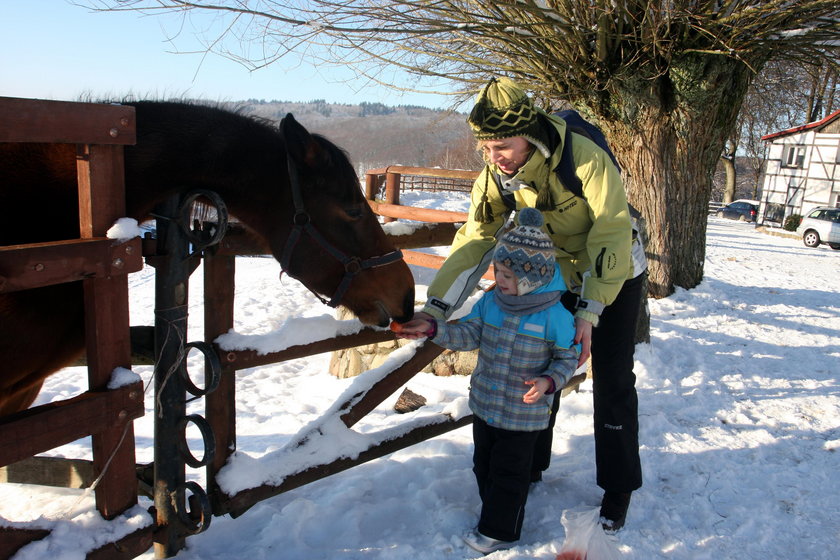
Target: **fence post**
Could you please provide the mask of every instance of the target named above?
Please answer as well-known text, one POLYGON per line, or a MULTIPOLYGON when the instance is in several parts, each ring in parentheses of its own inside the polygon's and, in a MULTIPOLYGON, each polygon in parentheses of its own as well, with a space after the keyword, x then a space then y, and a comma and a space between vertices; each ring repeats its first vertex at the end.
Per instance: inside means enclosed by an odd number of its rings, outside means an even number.
MULTIPOLYGON (((131 367, 127 274, 112 277, 83 280, 85 308, 85 327, 89 385, 91 390, 105 390, 115 367, 131 367)), ((123 170, 124 155, 122 145, 99 145, 79 144, 77 150, 77 171, 79 206, 80 232, 82 238, 104 236, 112 224, 125 213, 124 177, 123 170)), ((134 430, 132 418, 123 409, 110 428, 92 436, 94 475, 101 476, 95 492, 96 507, 104 518, 111 519, 137 503, 136 485, 131 483, 135 478, 134 430)), ((120 267, 119 258, 107 266, 120 267)))
MULTIPOLYGON (((236 447, 235 370, 231 365, 222 366, 219 387, 206 396, 206 407, 207 419, 214 433, 216 453, 213 462, 207 466, 207 486, 214 512, 220 509, 219 498, 221 492, 216 481, 216 476, 236 447)), ((234 328, 235 256, 208 252, 204 256, 204 315, 205 319, 204 336, 206 341, 211 341, 234 328)))
MULTIPOLYGON (((385 201, 386 203, 398 205, 400 197, 400 187, 401 175, 398 173, 390 172, 386 172, 386 184, 385 201)), ((395 218, 389 218, 385 217, 383 221, 387 223, 395 221, 395 218)))

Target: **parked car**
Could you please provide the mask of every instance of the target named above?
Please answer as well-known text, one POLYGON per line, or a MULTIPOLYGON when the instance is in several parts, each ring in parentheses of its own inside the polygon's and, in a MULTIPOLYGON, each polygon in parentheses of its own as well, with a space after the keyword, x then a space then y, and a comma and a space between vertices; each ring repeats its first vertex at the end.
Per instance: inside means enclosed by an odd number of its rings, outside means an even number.
POLYGON ((818 207, 811 210, 802 220, 796 232, 802 236, 804 244, 809 247, 816 247, 821 244, 828 244, 833 250, 840 250, 840 208, 826 207, 818 207))
POLYGON ((755 222, 757 217, 760 201, 740 199, 728 204, 717 211, 717 217, 744 221, 755 222))

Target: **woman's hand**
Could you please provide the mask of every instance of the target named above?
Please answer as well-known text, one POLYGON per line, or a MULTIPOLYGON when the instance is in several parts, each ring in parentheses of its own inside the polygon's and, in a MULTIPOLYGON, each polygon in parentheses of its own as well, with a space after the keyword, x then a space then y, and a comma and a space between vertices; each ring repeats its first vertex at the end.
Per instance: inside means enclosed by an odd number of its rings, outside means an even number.
POLYGON ((574 340, 575 344, 581 344, 581 351, 577 366, 580 367, 588 360, 591 352, 591 347, 592 331, 593 327, 592 323, 579 317, 575 317, 576 336, 574 340))
POLYGON ((525 381, 524 383, 531 386, 531 388, 523 397, 523 401, 528 404, 533 404, 539 401, 551 386, 551 381, 545 377, 538 377, 525 381))

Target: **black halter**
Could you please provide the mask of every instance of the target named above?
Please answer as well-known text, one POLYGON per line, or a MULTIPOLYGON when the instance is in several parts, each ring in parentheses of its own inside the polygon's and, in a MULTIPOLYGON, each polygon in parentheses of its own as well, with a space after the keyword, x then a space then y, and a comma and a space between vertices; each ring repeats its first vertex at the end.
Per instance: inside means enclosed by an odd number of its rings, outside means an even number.
POLYGON ((295 210, 293 218, 293 227, 285 245, 280 262, 282 271, 287 273, 293 251, 302 233, 306 233, 324 249, 341 263, 344 267, 345 273, 332 298, 328 301, 310 289, 315 296, 323 303, 331 307, 338 306, 354 277, 363 270, 383 266, 402 259, 402 252, 398 249, 384 255, 364 259, 354 256, 348 256, 322 236, 318 230, 312 225, 309 214, 305 211, 301 194, 297 169, 287 149, 287 163, 291 189, 295 210))

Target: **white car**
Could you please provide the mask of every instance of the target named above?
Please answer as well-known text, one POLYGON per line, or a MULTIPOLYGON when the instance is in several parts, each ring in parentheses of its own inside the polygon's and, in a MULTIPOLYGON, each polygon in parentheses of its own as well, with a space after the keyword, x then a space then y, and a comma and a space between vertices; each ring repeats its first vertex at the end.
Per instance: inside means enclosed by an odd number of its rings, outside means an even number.
POLYGON ((840 208, 826 207, 818 207, 811 210, 802 220, 796 232, 802 236, 804 244, 809 247, 816 247, 822 243, 827 244, 834 250, 840 250, 840 208))

